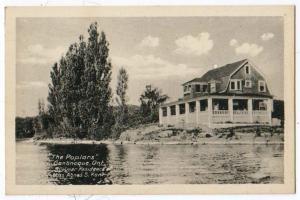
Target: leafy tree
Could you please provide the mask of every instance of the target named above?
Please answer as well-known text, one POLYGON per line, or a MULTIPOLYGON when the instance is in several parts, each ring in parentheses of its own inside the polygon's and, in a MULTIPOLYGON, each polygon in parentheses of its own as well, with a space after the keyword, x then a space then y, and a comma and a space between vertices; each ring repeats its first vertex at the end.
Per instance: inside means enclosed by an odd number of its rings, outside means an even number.
POLYGON ((142 116, 145 118, 146 122, 157 122, 159 118, 159 105, 166 101, 168 98, 168 96, 167 95, 163 95, 161 91, 157 88, 153 88, 153 90, 151 85, 147 85, 145 90, 143 94, 140 96, 140 100, 141 104, 140 108, 142 116))

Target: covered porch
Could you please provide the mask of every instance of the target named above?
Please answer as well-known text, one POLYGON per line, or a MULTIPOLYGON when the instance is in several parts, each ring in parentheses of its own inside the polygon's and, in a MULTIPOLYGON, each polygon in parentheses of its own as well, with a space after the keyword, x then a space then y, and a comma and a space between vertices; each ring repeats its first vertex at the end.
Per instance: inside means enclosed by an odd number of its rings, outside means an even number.
POLYGON ((271 124, 271 115, 273 108, 272 98, 255 97, 235 96, 207 96, 209 97, 204 97, 187 101, 188 102, 177 102, 176 104, 161 107, 160 112, 160 124, 167 124, 183 126, 198 126, 202 124, 211 127, 217 126, 218 127, 224 127, 232 125, 239 125, 246 124, 244 125, 255 124, 271 124))
POLYGON ((211 98, 212 103, 211 122, 214 123, 250 123, 261 124, 259 123, 266 124, 271 123, 272 101, 271 99, 255 98, 228 97, 230 98, 211 98))

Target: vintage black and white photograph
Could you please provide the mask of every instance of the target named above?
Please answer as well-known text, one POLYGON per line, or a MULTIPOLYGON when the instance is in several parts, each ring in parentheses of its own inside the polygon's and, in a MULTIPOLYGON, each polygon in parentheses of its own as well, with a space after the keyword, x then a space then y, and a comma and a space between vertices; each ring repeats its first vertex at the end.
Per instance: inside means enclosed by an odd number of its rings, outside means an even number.
POLYGON ((15 80, 14 150, 15 154, 14 182, 16 186, 107 185, 173 185, 179 184, 200 185, 222 185, 235 184, 260 185, 285 184, 285 151, 287 134, 294 134, 292 129, 287 133, 286 124, 286 93, 291 91, 285 91, 286 67, 285 54, 285 16, 200 16, 149 16, 49 17, 16 17, 15 22, 15 80))

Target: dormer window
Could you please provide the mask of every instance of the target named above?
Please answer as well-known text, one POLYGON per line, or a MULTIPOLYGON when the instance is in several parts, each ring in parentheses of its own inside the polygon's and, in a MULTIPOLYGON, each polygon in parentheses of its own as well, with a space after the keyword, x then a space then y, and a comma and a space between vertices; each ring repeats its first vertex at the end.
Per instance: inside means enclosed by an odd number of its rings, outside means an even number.
POLYGON ((245 67, 245 72, 246 74, 250 74, 250 67, 251 66, 247 65, 245 67))
POLYGON ((208 92, 208 85, 203 85, 202 91, 204 92, 208 92))
POLYGON ((201 89, 200 84, 196 84, 195 87, 195 91, 197 92, 201 92, 201 89))
POLYGON ((211 93, 215 93, 216 91, 216 82, 214 81, 212 81, 210 85, 210 91, 211 93))
POLYGON ((186 92, 188 88, 186 87, 188 86, 184 86, 184 92, 186 92))
POLYGON ((261 80, 259 80, 258 83, 258 91, 261 92, 266 92, 266 85, 265 81, 261 80))
POLYGON ((242 87, 241 80, 231 80, 230 83, 230 90, 242 90, 242 87))

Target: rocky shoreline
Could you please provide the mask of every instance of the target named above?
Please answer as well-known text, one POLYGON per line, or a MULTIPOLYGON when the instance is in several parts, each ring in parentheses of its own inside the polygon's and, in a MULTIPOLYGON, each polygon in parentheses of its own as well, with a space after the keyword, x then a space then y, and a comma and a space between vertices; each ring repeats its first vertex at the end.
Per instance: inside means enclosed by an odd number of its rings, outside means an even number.
POLYGON ((96 141, 96 140, 79 139, 61 138, 38 139, 34 138, 26 141, 29 142, 49 144, 120 144, 129 144, 152 145, 223 145, 227 144, 234 145, 271 144, 284 144, 284 136, 282 129, 266 127, 246 127, 230 129, 220 129, 208 131, 209 130, 193 129, 186 129, 170 127, 163 127, 153 124, 151 125, 146 125, 124 131, 118 140, 112 140, 112 139, 96 141))

